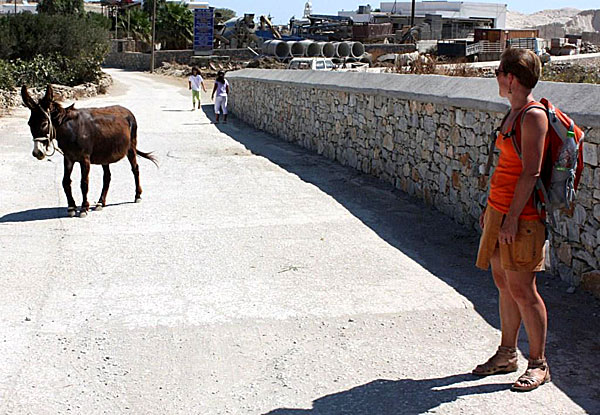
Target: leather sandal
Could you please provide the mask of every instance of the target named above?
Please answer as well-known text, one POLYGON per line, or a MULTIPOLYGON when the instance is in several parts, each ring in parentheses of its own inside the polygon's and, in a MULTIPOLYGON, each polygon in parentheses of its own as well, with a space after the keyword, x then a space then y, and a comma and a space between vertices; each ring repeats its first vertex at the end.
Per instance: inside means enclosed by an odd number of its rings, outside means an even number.
POLYGON ((504 346, 499 346, 497 352, 486 362, 477 366, 471 373, 478 376, 485 376, 503 373, 510 373, 516 371, 518 368, 517 353, 515 348, 504 346))
POLYGON ((539 359, 529 359, 528 367, 524 374, 519 377, 517 381, 513 384, 511 389, 514 391, 524 392, 533 390, 551 380, 550 371, 545 358, 539 359))

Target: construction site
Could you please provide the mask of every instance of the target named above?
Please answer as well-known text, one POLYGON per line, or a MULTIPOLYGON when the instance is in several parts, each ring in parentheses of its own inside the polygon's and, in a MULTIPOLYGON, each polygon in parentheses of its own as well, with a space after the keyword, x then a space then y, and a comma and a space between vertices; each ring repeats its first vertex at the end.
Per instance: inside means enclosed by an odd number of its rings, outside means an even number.
MULTIPOLYGON (((531 49, 546 63, 554 56, 573 56, 600 52, 600 27, 596 28, 593 23, 599 20, 600 11, 589 10, 572 17, 575 22, 590 20, 589 24, 553 23, 550 31, 547 24, 538 26, 525 23, 523 28, 510 27, 511 14, 505 4, 454 2, 381 2, 379 9, 360 5, 356 11, 340 11, 335 15, 318 14, 313 9, 312 3, 307 1, 301 18, 291 18, 287 24, 273 24, 270 16, 258 15, 250 12, 224 20, 219 11, 206 2, 189 2, 186 7, 194 13, 194 34, 193 43, 188 50, 164 50, 160 44, 154 47, 155 57, 131 57, 123 59, 122 53, 149 52, 150 47, 140 47, 140 42, 130 37, 116 36, 113 42, 113 50, 106 62, 109 66, 130 67, 140 70, 168 63, 170 68, 178 65, 202 67, 210 73, 220 69, 236 69, 248 67, 414 73, 438 73, 433 67, 440 64, 496 61, 505 48, 518 47, 531 49)), ((104 6, 127 9, 136 4, 103 0, 104 6)))

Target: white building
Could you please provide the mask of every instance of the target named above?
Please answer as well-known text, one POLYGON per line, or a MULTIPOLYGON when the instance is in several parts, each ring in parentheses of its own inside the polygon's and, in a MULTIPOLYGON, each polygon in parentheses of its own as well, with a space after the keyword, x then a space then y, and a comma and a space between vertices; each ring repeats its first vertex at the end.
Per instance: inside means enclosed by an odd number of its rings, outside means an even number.
MULTIPOLYGON (((454 1, 424 1, 415 3, 415 15, 423 17, 427 14, 435 14, 440 15, 445 19, 491 18, 494 22, 494 28, 505 28, 506 24, 507 5, 498 3, 485 3, 454 1)), ((412 2, 380 2, 380 8, 381 12, 410 16, 412 9, 412 2)))
MULTIPOLYGON (((26 12, 37 13, 37 3, 28 3, 27 0, 18 0, 16 6, 16 12, 19 13, 26 11, 26 12)), ((6 1, 0 1, 0 14, 8 14, 15 13, 15 2, 13 1, 10 2, 6 1)))
POLYGON ((303 15, 304 20, 305 19, 314 12, 312 10, 312 5, 311 1, 307 1, 305 4, 303 15))

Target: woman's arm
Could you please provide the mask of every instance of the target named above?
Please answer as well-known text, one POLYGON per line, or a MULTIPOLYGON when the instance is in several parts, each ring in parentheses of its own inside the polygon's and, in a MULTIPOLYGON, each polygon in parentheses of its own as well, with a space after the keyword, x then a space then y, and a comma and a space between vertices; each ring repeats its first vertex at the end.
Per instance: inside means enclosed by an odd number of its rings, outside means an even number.
POLYGON ((214 96, 216 92, 217 88, 217 84, 215 81, 211 97, 211 99, 214 99, 214 96))
POLYGON ((524 116, 521 132, 521 144, 522 172, 517 182, 514 195, 503 225, 500 231, 499 238, 500 243, 513 243, 518 229, 518 219, 533 192, 536 182, 540 175, 542 165, 546 134, 548 129, 548 120, 544 111, 536 108, 527 112, 524 116))

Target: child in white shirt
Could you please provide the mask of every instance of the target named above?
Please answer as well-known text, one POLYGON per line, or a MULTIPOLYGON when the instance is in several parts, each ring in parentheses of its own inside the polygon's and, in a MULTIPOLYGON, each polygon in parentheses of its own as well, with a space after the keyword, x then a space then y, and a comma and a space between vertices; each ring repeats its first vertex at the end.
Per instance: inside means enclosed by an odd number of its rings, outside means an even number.
POLYGON ((194 66, 192 69, 192 75, 188 78, 189 89, 192 90, 192 95, 193 105, 192 110, 196 110, 195 109, 196 100, 198 103, 198 108, 199 110, 201 105, 200 92, 200 87, 204 92, 208 92, 207 91, 204 84, 203 79, 199 72, 198 68, 194 66))
POLYGON ((229 84, 227 80, 225 80, 225 74, 223 71, 219 71, 217 75, 212 93, 212 98, 214 98, 216 93, 215 105, 214 105, 216 117, 216 123, 219 123, 219 119, 221 112, 223 115, 223 122, 226 123, 227 121, 227 99, 229 91, 229 84))

